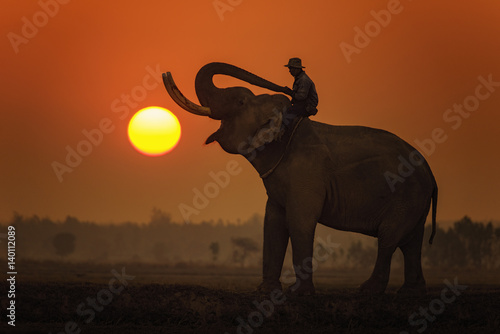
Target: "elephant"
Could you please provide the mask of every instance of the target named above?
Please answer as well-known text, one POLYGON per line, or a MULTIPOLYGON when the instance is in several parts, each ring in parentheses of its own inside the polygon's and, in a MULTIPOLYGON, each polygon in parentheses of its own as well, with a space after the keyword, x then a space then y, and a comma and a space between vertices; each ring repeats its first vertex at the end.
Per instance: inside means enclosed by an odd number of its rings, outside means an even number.
POLYGON ((182 108, 191 113, 221 121, 220 128, 207 139, 206 144, 217 141, 225 152, 244 156, 258 172, 264 184, 268 197, 265 209, 264 227, 262 282, 258 287, 258 291, 269 292, 282 289, 281 276, 285 254, 290 240, 296 280, 288 289, 291 294, 310 295, 315 293, 312 270, 315 230, 317 223, 339 230, 356 232, 378 238, 377 257, 371 276, 359 287, 362 292, 373 294, 384 293, 388 284, 392 255, 398 247, 404 255, 404 283, 397 293, 421 293, 427 291, 421 264, 421 253, 425 223, 432 204, 432 232, 428 243, 432 243, 436 228, 437 184, 427 161, 415 148, 392 133, 378 129, 360 126, 336 126, 310 120, 306 117, 300 118, 286 127, 282 125, 288 120, 282 115, 291 104, 284 88, 241 68, 225 63, 214 62, 203 66, 196 75, 195 89, 200 105, 189 100, 178 89, 170 71, 162 74, 165 87, 173 100, 182 108), (277 93, 256 95, 246 87, 218 88, 213 83, 213 75, 227 75, 277 93))

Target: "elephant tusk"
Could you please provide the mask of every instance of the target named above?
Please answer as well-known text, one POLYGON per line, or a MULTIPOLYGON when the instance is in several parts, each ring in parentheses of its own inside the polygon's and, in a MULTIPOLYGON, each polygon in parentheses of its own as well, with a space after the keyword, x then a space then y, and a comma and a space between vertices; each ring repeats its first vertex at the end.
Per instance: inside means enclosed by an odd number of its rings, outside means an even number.
POLYGON ((206 107, 200 106, 192 102, 183 95, 177 87, 170 72, 162 74, 164 84, 166 89, 173 100, 181 107, 191 113, 202 116, 211 116, 211 112, 210 108, 206 107))

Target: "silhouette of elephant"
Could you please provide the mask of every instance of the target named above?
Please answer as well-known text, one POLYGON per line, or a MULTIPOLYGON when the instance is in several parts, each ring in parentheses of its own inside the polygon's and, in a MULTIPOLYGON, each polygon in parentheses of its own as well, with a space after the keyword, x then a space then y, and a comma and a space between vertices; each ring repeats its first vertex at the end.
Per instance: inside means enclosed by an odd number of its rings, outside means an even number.
POLYGON ((221 127, 207 139, 206 143, 217 141, 225 152, 244 155, 261 176, 268 196, 265 212, 263 256, 263 279, 259 287, 260 291, 269 292, 282 288, 280 280, 286 249, 290 238, 291 242, 296 282, 288 289, 295 294, 311 294, 315 292, 312 277, 313 247, 316 223, 336 229, 361 233, 378 238, 378 254, 372 274, 359 288, 368 293, 384 293, 388 283, 392 255, 398 246, 404 254, 404 283, 398 293, 420 293, 426 290, 421 264, 421 252, 425 222, 432 203, 432 232, 429 242, 434 238, 436 222, 437 185, 429 165, 416 149, 395 135, 386 131, 362 126, 334 126, 302 118, 286 128, 281 125, 286 122, 283 113, 292 103, 282 94, 255 95, 246 87, 217 88, 213 82, 213 75, 227 75, 276 92, 285 93, 285 89, 238 67, 224 63, 210 63, 200 69, 195 80, 195 90, 201 106, 190 101, 177 88, 170 72, 163 74, 164 84, 172 99, 181 107, 189 112, 221 121, 221 127))

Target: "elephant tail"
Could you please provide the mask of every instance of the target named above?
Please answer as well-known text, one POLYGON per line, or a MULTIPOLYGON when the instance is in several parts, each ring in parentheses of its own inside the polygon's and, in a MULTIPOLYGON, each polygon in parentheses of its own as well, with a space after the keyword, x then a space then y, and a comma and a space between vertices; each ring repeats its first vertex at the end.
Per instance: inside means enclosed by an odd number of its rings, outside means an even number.
POLYGON ((434 179, 434 187, 432 195, 432 230, 431 235, 428 243, 432 245, 433 241, 436 231, 436 218, 437 206, 438 192, 438 188, 436 183, 434 179))

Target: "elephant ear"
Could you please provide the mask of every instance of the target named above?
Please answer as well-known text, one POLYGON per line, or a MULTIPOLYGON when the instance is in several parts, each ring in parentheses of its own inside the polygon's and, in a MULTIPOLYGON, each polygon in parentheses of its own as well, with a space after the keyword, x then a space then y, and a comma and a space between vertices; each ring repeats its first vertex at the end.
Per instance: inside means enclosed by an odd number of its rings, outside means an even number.
POLYGON ((255 149, 264 145, 272 142, 280 138, 284 130, 282 129, 283 119, 283 113, 276 108, 272 108, 272 114, 268 115, 268 117, 264 123, 257 131, 253 138, 251 146, 255 149))

